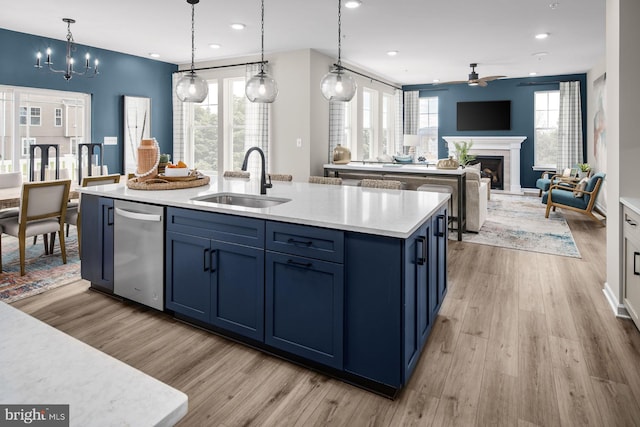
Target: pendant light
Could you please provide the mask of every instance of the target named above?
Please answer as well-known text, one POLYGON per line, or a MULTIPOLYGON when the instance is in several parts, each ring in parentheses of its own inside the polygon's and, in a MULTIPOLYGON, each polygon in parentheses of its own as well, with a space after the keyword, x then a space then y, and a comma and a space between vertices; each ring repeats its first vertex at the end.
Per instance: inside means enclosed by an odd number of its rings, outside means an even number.
POLYGON ((332 67, 331 71, 324 76, 321 82, 321 90, 324 97, 330 101, 336 101, 347 102, 351 100, 355 94, 357 89, 357 84, 355 80, 350 74, 346 73, 341 63, 341 0, 338 0, 338 62, 332 67))
POLYGON ((190 4, 192 9, 191 20, 192 27, 191 36, 192 51, 191 52, 191 70, 182 77, 178 82, 176 88, 176 94, 179 100, 183 102, 189 102, 200 103, 208 96, 208 83, 194 72, 194 61, 195 49, 194 34, 195 4, 199 3, 199 0, 185 0, 190 4))
POLYGON ((271 103, 275 101, 278 93, 278 89, 276 81, 264 71, 264 0, 261 0, 261 56, 260 71, 247 81, 245 89, 246 95, 250 102, 261 103, 271 103))

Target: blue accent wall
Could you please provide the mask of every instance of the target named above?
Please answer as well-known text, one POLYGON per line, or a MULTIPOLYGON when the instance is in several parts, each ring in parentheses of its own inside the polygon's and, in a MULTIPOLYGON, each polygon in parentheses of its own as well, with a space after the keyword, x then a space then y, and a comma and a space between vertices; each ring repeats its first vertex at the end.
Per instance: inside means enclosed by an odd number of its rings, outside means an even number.
MULTIPOLYGON (((67 42, 7 30, 0 28, 0 84, 87 93, 92 95, 91 107, 92 123, 90 142, 103 142, 104 136, 118 136, 118 146, 105 146, 104 160, 111 172, 123 171, 123 143, 124 139, 123 122, 123 95, 147 97, 151 98, 151 136, 156 138, 160 146, 161 152, 172 152, 173 142, 172 93, 172 73, 178 70, 177 65, 77 44, 76 58, 82 65, 87 51, 100 61, 99 68, 100 74, 94 78, 74 77, 68 81, 58 74, 34 67, 36 52, 41 51, 44 57, 47 46, 53 50, 52 59, 56 68, 63 68, 67 42)), ((65 34, 61 23, 61 37, 65 34)))
POLYGON ((471 87, 465 84, 453 85, 437 85, 429 84, 404 86, 402 90, 409 91, 420 90, 420 97, 439 96, 439 158, 446 158, 448 154, 447 144, 441 136, 527 136, 521 147, 521 184, 523 188, 534 188, 536 180, 540 177, 540 172, 531 170, 534 163, 534 91, 559 90, 559 81, 580 81, 583 125, 583 150, 585 158, 585 162, 589 162, 586 138, 586 105, 587 101, 586 84, 586 74, 535 77, 518 79, 502 79, 490 82, 486 87, 471 87), (511 131, 456 131, 456 103, 460 101, 491 101, 494 100, 511 100, 511 131))

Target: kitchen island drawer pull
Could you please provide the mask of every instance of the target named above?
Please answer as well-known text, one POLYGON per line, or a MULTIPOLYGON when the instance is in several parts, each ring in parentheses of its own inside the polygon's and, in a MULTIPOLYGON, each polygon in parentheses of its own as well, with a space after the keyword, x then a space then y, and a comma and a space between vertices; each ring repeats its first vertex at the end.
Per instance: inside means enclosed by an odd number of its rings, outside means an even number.
POLYGON ((291 259, 290 258, 287 262, 287 264, 301 267, 308 268, 312 267, 313 264, 310 262, 305 263, 297 262, 291 259))
POLYGON ((114 222, 113 207, 108 207, 107 210, 107 225, 110 226, 114 225, 114 222))
POLYGON ((217 250, 212 249, 210 252, 210 270, 212 273, 217 271, 217 250))
POLYGON ((209 251, 208 247, 207 249, 204 249, 203 254, 203 261, 204 271, 207 272, 210 268, 210 259, 208 255, 209 251))
POLYGON ((634 221, 628 216, 625 219, 625 220, 629 225, 634 227, 637 226, 637 223, 634 221))
POLYGON ((427 250, 426 243, 426 237, 424 236, 419 236, 415 239, 420 242, 422 243, 420 245, 416 245, 416 252, 418 252, 418 248, 421 247, 422 251, 421 255, 419 258, 416 254, 416 261, 418 265, 424 265, 426 262, 426 254, 427 250))
POLYGON ((635 275, 640 275, 640 272, 637 271, 637 257, 640 256, 640 252, 634 252, 633 272, 634 274, 635 275))
POLYGON ((313 242, 311 241, 303 241, 292 239, 294 238, 289 238, 287 241, 287 243, 292 244, 298 246, 304 246, 308 247, 312 246, 313 242))

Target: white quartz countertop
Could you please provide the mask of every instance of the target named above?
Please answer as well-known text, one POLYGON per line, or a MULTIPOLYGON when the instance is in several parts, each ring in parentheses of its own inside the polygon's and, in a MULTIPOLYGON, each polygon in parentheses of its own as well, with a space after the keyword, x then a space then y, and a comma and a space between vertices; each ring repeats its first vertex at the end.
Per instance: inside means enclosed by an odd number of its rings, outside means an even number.
POLYGON ((69 404, 70 426, 173 426, 188 412, 187 395, 112 357, 107 355, 5 303, 0 302, 0 324, 2 328, 0 343, 0 404, 46 405, 69 404))
POLYGON ((363 188, 359 187, 273 181, 273 188, 267 189, 267 197, 287 198, 289 202, 266 208, 255 208, 217 204, 207 204, 191 200, 192 198, 212 193, 237 193, 259 195, 259 179, 221 178, 211 177, 211 182, 207 186, 176 190, 131 190, 124 183, 78 189, 85 193, 118 199, 222 213, 307 225, 400 238, 407 238, 439 208, 446 203, 450 195, 430 192, 363 188))
POLYGON ((395 173, 427 174, 432 175, 465 175, 467 170, 463 168, 453 169, 439 169, 433 166, 428 166, 425 164, 417 164, 379 163, 364 163, 353 162, 346 164, 325 164, 323 168, 330 170, 337 170, 371 172, 386 173, 390 174, 395 173))
POLYGON ((636 198, 622 197, 621 199, 620 197, 620 202, 625 206, 632 210, 639 215, 640 215, 640 199, 636 198))

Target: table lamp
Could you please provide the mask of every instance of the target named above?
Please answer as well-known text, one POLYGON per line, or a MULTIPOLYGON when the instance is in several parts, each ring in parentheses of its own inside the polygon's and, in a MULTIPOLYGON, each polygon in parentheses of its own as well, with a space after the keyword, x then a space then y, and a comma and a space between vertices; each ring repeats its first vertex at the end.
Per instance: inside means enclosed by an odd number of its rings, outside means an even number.
POLYGON ((405 134, 403 136, 403 146, 408 147, 409 147, 408 152, 408 153, 415 161, 415 147, 419 145, 419 135, 405 134))

